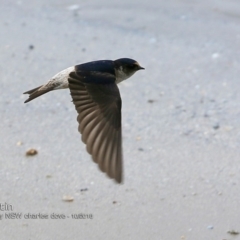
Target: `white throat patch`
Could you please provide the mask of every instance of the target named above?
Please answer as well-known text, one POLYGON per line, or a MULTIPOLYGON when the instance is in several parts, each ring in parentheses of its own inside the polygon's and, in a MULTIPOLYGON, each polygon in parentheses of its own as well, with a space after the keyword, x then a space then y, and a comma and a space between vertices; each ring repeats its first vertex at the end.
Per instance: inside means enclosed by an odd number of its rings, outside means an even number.
POLYGON ((123 67, 121 65, 118 70, 115 70, 116 80, 117 85, 119 82, 120 84, 120 82, 125 80, 130 77, 135 73, 133 71, 131 74, 127 74, 123 71, 123 67))

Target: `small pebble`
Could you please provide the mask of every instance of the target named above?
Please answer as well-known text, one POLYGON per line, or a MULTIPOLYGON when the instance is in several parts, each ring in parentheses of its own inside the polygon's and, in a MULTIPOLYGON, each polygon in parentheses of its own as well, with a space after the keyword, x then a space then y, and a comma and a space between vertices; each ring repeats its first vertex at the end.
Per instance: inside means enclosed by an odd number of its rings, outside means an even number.
POLYGON ((64 196, 63 196, 62 200, 66 202, 70 202, 74 201, 74 198, 72 196, 68 196, 66 195, 64 196))
POLYGON ((20 141, 18 141, 16 145, 19 146, 21 146, 23 143, 20 141))
POLYGON ((144 149, 142 148, 138 148, 139 151, 144 151, 144 149))
POLYGON ((207 229, 212 230, 214 227, 211 225, 210 224, 207 228, 207 229))
POLYGON ((227 232, 228 234, 235 235, 239 235, 239 232, 234 230, 231 230, 227 232))
POLYGON ((219 130, 220 126, 217 122, 214 126, 213 124, 213 129, 217 130, 218 128, 219 130))
POLYGON ((34 49, 34 45, 29 45, 29 49, 32 50, 34 49))
POLYGON ((33 156, 39 153, 38 152, 36 149, 30 149, 26 151, 26 156, 33 156))
POLYGON ((86 191, 88 191, 88 188, 87 188, 80 189, 81 192, 86 191))

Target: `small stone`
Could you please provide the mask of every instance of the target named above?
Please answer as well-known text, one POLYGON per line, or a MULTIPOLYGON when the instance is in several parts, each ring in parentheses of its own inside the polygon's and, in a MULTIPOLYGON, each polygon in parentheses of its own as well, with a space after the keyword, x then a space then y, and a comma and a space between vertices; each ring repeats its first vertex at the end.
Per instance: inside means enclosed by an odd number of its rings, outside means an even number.
POLYGON ((118 201, 113 201, 113 204, 116 204, 117 202, 118 201))
POLYGON ((207 229, 212 230, 214 227, 211 225, 210 224, 207 228, 207 229))
POLYGON ((139 151, 144 151, 144 149, 142 148, 138 148, 139 151))
POLYGON ((239 232, 234 230, 231 230, 227 232, 228 234, 235 235, 239 235, 239 232))
POLYGON ((32 50, 34 49, 34 45, 29 45, 29 49, 32 50))
POLYGON ((18 141, 16 145, 19 146, 21 146, 23 143, 20 141, 18 141))
POLYGON ((156 101, 152 99, 150 99, 149 98, 148 103, 152 103, 156 101))
POLYGON ((88 191, 88 188, 82 188, 84 189, 80 189, 81 192, 88 191))
POLYGON ((70 196, 67 195, 63 196, 62 200, 66 202, 73 202, 74 200, 75 199, 71 196, 70 196))
POLYGON ((213 129, 214 129, 216 130, 220 128, 220 125, 217 123, 213 125, 213 129))
POLYGON ((30 149, 26 151, 26 156, 33 156, 39 153, 38 152, 36 149, 30 149))

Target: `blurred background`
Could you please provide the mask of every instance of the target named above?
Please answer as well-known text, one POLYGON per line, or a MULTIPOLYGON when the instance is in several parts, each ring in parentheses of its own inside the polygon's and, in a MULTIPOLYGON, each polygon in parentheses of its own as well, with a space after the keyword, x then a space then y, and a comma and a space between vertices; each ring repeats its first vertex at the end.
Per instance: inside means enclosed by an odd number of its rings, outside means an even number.
POLYGON ((240 190, 240 96, 239 92, 240 54, 240 3, 236 0, 204 0, 136 1, 84 0, 80 1, 54 0, 31 1, 23 0, 0 0, 0 17, 0 117, 0 226, 2 239, 164 239, 198 240, 227 239, 240 239, 240 216, 239 212, 240 190), (87 153, 78 132, 77 115, 68 90, 61 90, 49 93, 27 104, 23 103, 27 96, 22 93, 46 82, 58 72, 68 67, 88 61, 129 57, 137 60, 145 69, 119 85, 122 98, 124 166, 124 183, 119 186, 100 172, 87 153), (72 214, 92 214, 93 219, 72 219, 72 214), (35 215, 46 214, 49 219, 26 219, 26 214, 35 215), (22 213, 21 219, 6 219, 5 213, 22 213), (26 156, 26 151, 32 148, 39 152, 33 156, 26 156), (51 219, 52 213, 67 217, 65 219, 51 219), (11 205, 13 209, 9 211, 4 207, 11 205))

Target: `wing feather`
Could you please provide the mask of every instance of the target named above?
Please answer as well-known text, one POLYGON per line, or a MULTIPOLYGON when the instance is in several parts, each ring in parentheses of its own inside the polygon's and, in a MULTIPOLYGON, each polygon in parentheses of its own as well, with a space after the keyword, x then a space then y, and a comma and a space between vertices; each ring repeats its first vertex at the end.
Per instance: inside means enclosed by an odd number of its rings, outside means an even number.
POLYGON ((98 74, 95 72, 91 79, 92 83, 88 83, 85 76, 80 73, 72 72, 69 77, 69 86, 74 105, 78 113, 77 121, 79 122, 79 131, 82 135, 82 140, 86 145, 88 153, 92 155, 93 161, 97 163, 102 172, 106 172, 109 177, 115 179, 119 184, 122 180, 122 147, 121 124, 121 97, 113 75, 107 74, 103 82, 103 77, 101 74, 101 80, 104 84, 97 83, 98 74), (93 79, 94 76, 97 79, 93 79))

